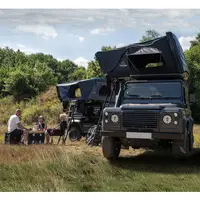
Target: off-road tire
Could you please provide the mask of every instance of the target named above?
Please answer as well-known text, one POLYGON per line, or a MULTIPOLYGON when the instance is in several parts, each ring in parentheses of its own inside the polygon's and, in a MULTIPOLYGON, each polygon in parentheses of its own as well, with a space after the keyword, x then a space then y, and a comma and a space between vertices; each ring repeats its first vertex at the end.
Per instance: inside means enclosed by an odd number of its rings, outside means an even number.
POLYGON ((184 138, 184 139, 177 140, 173 140, 172 149, 172 153, 175 158, 186 158, 188 157, 191 150, 192 150, 191 143, 190 134, 188 133, 188 129, 185 129, 184 138))
POLYGON ((118 142, 115 138, 105 136, 103 137, 102 138, 102 149, 104 157, 109 160, 116 160, 119 156, 121 148, 121 144, 119 140, 118 142))
POLYGON ((72 129, 71 127, 68 133, 68 134, 70 141, 73 141, 71 142, 75 141, 79 141, 81 138, 81 130, 80 132, 79 128, 75 127, 72 127, 72 129))

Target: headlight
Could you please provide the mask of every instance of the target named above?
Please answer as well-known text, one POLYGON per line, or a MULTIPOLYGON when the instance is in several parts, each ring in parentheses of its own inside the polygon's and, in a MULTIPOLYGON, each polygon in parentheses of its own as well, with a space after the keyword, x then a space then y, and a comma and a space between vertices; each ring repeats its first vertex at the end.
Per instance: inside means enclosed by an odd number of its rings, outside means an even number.
POLYGON ((114 123, 116 123, 120 120, 119 119, 118 115, 113 114, 111 117, 111 121, 114 123))
POLYGON ((163 118, 163 122, 166 124, 170 124, 172 120, 171 116, 169 115, 165 115, 163 118))

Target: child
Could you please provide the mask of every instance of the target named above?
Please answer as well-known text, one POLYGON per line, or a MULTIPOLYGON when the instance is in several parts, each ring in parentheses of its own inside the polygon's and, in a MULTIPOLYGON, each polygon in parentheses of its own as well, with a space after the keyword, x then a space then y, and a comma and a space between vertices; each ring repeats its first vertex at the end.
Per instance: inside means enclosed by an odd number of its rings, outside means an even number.
POLYGON ((35 124, 34 129, 34 130, 39 131, 37 130, 41 131, 45 131, 47 129, 47 125, 46 125, 44 117, 42 115, 38 117, 38 122, 35 124))

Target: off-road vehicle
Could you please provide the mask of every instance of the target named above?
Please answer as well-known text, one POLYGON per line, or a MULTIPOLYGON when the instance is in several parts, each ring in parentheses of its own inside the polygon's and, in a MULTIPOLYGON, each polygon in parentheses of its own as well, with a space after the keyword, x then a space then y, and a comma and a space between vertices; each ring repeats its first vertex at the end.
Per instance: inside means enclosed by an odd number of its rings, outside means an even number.
POLYGON ((193 147, 193 119, 191 115, 189 93, 189 87, 188 83, 189 73, 185 60, 183 52, 178 40, 173 33, 167 32, 165 36, 146 42, 133 44, 113 50, 97 52, 96 56, 102 71, 109 76, 118 87, 116 99, 114 107, 106 108, 103 110, 101 135, 103 136, 102 141, 102 145, 103 155, 108 159, 114 159, 118 157, 120 153, 121 146, 137 148, 159 149, 159 148, 171 150, 175 154, 189 153, 193 147))
POLYGON ((86 136, 89 129, 98 122, 102 107, 106 94, 106 83, 104 78, 92 78, 94 79, 89 79, 60 84, 57 85, 57 90, 58 96, 63 105, 63 110, 69 114, 70 120, 70 126, 68 130, 68 135, 70 140, 73 141, 80 140, 82 136, 86 136))

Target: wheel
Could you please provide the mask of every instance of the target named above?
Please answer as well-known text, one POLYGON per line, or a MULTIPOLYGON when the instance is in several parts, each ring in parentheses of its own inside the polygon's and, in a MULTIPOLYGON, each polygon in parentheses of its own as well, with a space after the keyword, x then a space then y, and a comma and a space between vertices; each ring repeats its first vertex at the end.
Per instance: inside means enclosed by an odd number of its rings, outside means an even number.
POLYGON ((178 157, 183 158, 188 157, 189 153, 192 149, 191 142, 190 133, 189 135, 188 130, 186 127, 184 135, 184 139, 180 140, 174 140, 172 146, 172 152, 175 157, 180 158, 178 157))
POLYGON ((102 149, 104 157, 109 160, 114 160, 118 158, 120 153, 121 147, 121 143, 114 138, 110 137, 105 137, 105 135, 102 139, 102 149))
POLYGON ((194 139, 193 130, 189 133, 188 138, 189 136, 189 151, 192 151, 194 142, 194 139))
POLYGON ((68 133, 70 141, 79 141, 81 138, 81 134, 80 130, 76 127, 72 127, 71 129, 70 127, 69 133, 68 133))

